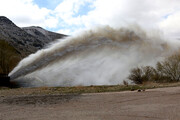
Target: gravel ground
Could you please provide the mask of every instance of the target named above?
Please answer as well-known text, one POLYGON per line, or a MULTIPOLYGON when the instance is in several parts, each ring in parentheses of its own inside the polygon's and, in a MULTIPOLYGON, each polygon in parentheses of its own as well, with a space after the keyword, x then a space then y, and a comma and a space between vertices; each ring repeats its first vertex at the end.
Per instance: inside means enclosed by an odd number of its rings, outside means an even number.
POLYGON ((0 120, 180 120, 180 87, 172 87, 170 88, 163 88, 153 89, 147 90, 143 92, 132 91, 122 92, 100 93, 81 94, 65 95, 28 95, 0 96, 0 120))

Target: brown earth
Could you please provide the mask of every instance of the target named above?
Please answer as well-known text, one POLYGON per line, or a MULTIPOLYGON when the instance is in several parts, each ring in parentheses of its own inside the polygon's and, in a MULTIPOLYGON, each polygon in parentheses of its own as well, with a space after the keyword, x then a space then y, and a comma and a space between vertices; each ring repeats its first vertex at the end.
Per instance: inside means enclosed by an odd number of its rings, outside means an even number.
POLYGON ((143 92, 132 91, 122 92, 100 93, 77 94, 69 95, 71 94, 65 95, 22 95, 6 96, 0 95, 0 120, 60 120, 180 120, 180 87, 173 87, 169 88, 150 89, 143 92))

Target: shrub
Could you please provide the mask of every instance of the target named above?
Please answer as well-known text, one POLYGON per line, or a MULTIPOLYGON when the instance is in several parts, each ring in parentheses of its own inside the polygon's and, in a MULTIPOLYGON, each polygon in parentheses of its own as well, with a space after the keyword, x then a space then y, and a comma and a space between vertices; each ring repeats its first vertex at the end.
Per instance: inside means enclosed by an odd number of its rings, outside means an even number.
POLYGON ((154 67, 148 66, 144 66, 146 67, 142 67, 143 75, 144 82, 145 81, 154 81, 154 79, 156 76, 156 69, 152 68, 154 67))
POLYGON ((126 80, 123 80, 123 84, 126 86, 130 85, 129 84, 126 80))
POLYGON ((138 67, 133 69, 132 68, 131 73, 128 78, 129 79, 135 83, 136 84, 142 84, 143 82, 143 74, 142 69, 141 69, 138 67))
POLYGON ((149 81, 156 82, 179 82, 180 80, 180 54, 175 54, 167 58, 164 61, 158 62, 157 61, 156 68, 150 67, 152 66, 147 66, 139 68, 139 67, 132 69, 130 74, 128 78, 128 79, 132 81, 136 84, 143 84, 141 83, 149 81))
POLYGON ((156 71, 153 67, 149 66, 144 66, 146 67, 142 67, 140 68, 138 67, 131 70, 131 73, 128 78, 129 79, 135 83, 136 84, 142 84, 143 82, 152 81, 153 81, 153 77, 154 77, 156 71))

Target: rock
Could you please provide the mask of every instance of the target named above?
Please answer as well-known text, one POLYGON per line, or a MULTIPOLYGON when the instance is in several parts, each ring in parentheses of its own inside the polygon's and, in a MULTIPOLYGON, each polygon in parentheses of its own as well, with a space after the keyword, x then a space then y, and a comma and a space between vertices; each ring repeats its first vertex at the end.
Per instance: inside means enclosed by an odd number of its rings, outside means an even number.
POLYGON ((139 89, 136 91, 140 92, 143 90, 139 89))

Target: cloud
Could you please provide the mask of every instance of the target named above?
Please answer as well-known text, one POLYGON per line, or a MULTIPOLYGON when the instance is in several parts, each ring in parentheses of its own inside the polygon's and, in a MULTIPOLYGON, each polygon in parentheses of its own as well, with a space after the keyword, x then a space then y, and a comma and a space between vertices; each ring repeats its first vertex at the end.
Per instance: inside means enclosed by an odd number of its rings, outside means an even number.
POLYGON ((53 16, 51 16, 52 11, 46 8, 39 8, 38 5, 34 4, 33 1, 34 0, 0 0, 0 15, 5 16, 7 16, 9 18, 19 26, 25 26, 38 25, 44 27, 56 27, 57 22, 53 16), (49 22, 54 22, 52 23, 56 25, 51 25, 53 24, 49 22))
POLYGON ((64 22, 67 26, 75 26, 80 29, 85 28, 91 28, 95 26, 108 25, 115 28, 123 26, 126 26, 130 24, 137 24, 141 26, 146 29, 159 29, 166 33, 166 34, 170 34, 167 32, 174 32, 179 29, 179 28, 178 24, 177 27, 173 21, 178 21, 178 14, 177 14, 180 8, 179 6, 180 2, 179 0, 173 0, 175 1, 167 0, 101 0, 85 1, 84 3, 80 3, 79 0, 63 0, 65 1, 56 8, 57 16, 59 16, 64 22), (74 14, 79 12, 78 10, 84 5, 86 5, 86 1, 87 2, 91 3, 91 6, 86 6, 88 7, 92 7, 93 9, 89 11, 84 15, 80 15, 76 17, 73 17, 74 14), (167 30, 171 28, 172 29, 171 31, 167 30), (74 6, 79 6, 77 7, 74 6))
POLYGON ((93 0, 65 0, 57 6, 54 11, 54 13, 66 23, 66 24, 71 25, 79 25, 83 24, 81 22, 81 15, 80 13, 77 17, 73 17, 80 12, 80 10, 79 12, 80 8, 88 3, 90 3, 90 1, 92 2, 93 0))
POLYGON ((137 23, 143 26, 149 27, 154 26, 155 26, 160 22, 161 22, 163 16, 172 12, 174 12, 178 2, 174 2, 174 4, 171 4, 172 1, 168 0, 157 0, 147 0, 110 0, 112 1, 106 0, 96 0, 94 3, 95 10, 89 12, 88 15, 84 16, 82 16, 83 22, 87 26, 89 26, 89 23, 94 24, 109 25, 114 27, 119 26, 120 26, 131 23, 137 23))
MULTIPOLYGON (((178 36, 180 28, 179 22, 180 16, 180 0, 120 0, 63 0, 60 2, 56 0, 57 5, 53 7, 51 6, 52 9, 44 8, 48 6, 47 5, 43 7, 43 5, 37 4, 37 0, 0 0, 1 4, 0 5, 0 14, 8 17, 19 26, 28 26, 35 25, 43 27, 50 30, 54 30, 66 33, 73 34, 84 29, 89 29, 95 26, 109 25, 110 26, 116 28, 129 25, 130 24, 137 24, 141 26, 146 29, 159 29, 168 35, 173 36, 178 36)), ((47 3, 51 0, 46 0, 47 3)))
POLYGON ((179 36, 180 32, 180 21, 179 23, 180 19, 180 11, 179 11, 177 12, 176 12, 167 16, 166 20, 165 18, 161 23, 160 21, 160 26, 164 31, 164 32, 170 36, 174 36, 175 37, 179 36))
POLYGON ((72 34, 70 30, 71 29, 62 29, 56 32, 61 33, 68 35, 71 35, 72 34))

